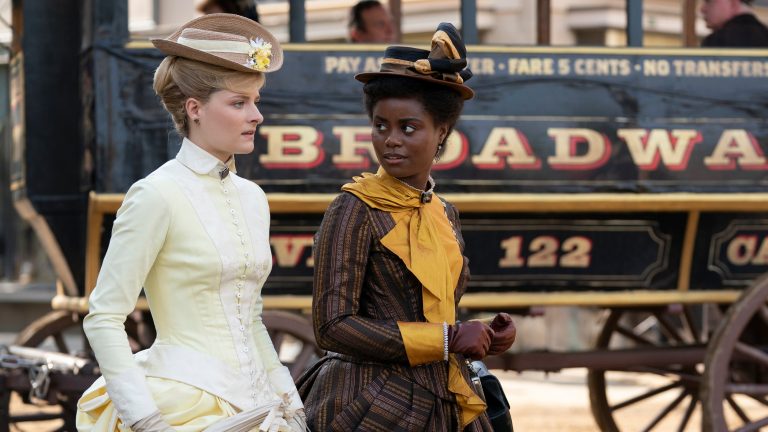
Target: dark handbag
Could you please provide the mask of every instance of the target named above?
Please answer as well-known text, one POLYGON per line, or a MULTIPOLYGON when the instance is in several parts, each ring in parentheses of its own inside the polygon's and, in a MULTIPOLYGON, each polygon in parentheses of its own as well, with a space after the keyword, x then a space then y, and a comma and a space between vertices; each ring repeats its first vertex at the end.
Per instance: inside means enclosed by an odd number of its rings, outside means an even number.
POLYGON ((470 373, 471 380, 476 392, 486 403, 487 407, 486 411, 492 425, 494 432, 513 432, 513 427, 511 415, 509 410, 510 406, 502 387, 497 377, 490 373, 483 361, 467 361, 470 373))

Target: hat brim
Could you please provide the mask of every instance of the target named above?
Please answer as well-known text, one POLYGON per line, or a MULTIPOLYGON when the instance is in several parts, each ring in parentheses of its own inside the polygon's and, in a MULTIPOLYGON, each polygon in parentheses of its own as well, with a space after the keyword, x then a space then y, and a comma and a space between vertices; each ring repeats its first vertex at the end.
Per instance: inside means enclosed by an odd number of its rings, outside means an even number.
POLYGON ((202 16, 188 22, 166 38, 150 39, 154 46, 166 55, 181 57, 244 72, 273 72, 281 68, 283 61, 283 51, 278 41, 268 30, 253 20, 238 15, 217 13, 202 16), (194 28, 219 32, 232 32, 233 28, 238 30, 238 33, 248 38, 260 38, 272 45, 272 55, 270 59, 270 65, 264 70, 260 71, 228 59, 180 44, 176 42, 185 28, 194 28))
POLYGON ((468 100, 473 98, 475 94, 473 90, 466 85, 442 80, 435 79, 429 76, 409 75, 393 72, 368 72, 357 74, 354 78, 362 83, 366 83, 378 77, 400 77, 418 80, 435 84, 441 86, 445 86, 454 89, 461 95, 464 100, 468 100))
POLYGON ((166 55, 175 56, 198 61, 223 67, 229 69, 245 72, 253 73, 258 72, 270 72, 275 70, 272 65, 263 71, 259 71, 248 66, 202 51, 171 41, 163 39, 152 39, 153 45, 166 55))

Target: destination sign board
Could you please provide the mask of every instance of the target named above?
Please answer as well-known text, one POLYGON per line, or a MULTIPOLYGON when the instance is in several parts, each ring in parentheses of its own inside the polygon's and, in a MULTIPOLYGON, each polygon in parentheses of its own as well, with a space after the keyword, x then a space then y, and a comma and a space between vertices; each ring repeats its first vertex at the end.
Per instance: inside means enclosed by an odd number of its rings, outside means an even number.
MULTIPOLYGON (((763 191, 767 185, 768 107, 768 50, 656 50, 642 49, 469 47, 470 66, 476 75, 467 83, 476 91, 476 98, 467 102, 462 116, 434 172, 440 192, 690 192, 763 191)), ((374 171, 377 165, 371 142, 369 124, 362 102, 362 84, 353 79, 356 73, 378 70, 381 52, 354 45, 301 45, 287 45, 283 69, 268 75, 259 107, 266 118, 257 133, 254 153, 237 157, 239 174, 258 182, 268 192, 337 192, 341 184, 363 171, 374 171)), ((115 72, 112 80, 97 83, 97 101, 125 108, 96 111, 93 129, 96 191, 123 192, 133 183, 176 154, 180 140, 151 89, 152 72, 162 57, 155 49, 96 51, 115 72)))
POLYGON ((723 287, 734 287, 747 285, 753 280, 768 270, 768 214, 758 213, 751 214, 737 213, 715 213, 702 215, 699 225, 698 240, 692 273, 692 285, 701 289, 717 289, 723 287))
MULTIPOLYGON (((682 191, 709 192, 729 190, 760 191, 766 186, 768 165, 764 150, 768 143, 768 121, 764 115, 768 101, 768 57, 758 55, 726 56, 692 50, 684 51, 541 49, 477 49, 469 52, 475 76, 467 83, 476 90, 476 98, 469 101, 443 156, 434 169, 442 192, 659 192, 682 191)), ((287 50, 283 70, 268 77, 261 105, 266 120, 259 130, 254 154, 238 158, 240 172, 271 191, 337 191, 340 184, 362 171, 375 170, 376 162, 362 100, 362 84, 353 79, 356 73, 378 70, 379 54, 339 48, 311 50, 287 50)))
MULTIPOLYGON (((656 215, 634 214, 629 218, 625 215, 510 215, 481 216, 470 214, 462 218, 462 232, 471 271, 470 291, 506 291, 511 289, 522 291, 633 289, 675 289, 682 237, 675 234, 684 232, 685 214, 656 215)), ((273 255, 273 269, 264 293, 309 294, 314 266, 312 254, 312 239, 319 225, 320 218, 280 217, 273 223, 270 241, 273 255)))
MULTIPOLYGON (((476 75, 468 83, 477 93, 467 104, 443 155, 433 170, 438 193, 485 194, 613 193, 615 197, 676 192, 714 193, 761 192, 767 187, 768 101, 768 51, 469 47, 470 66, 476 75)), ((690 279, 689 289, 714 289, 743 286, 768 268, 768 246, 762 247, 768 225, 748 215, 705 213, 691 220, 686 212, 643 213, 462 213, 462 229, 472 272, 471 291, 506 291, 675 290, 690 279), (692 220, 699 222, 695 237, 685 237, 692 220), (688 268, 681 257, 686 253, 694 255, 688 268)), ((335 193, 355 175, 378 168, 362 98, 362 84, 354 80, 355 73, 377 71, 382 51, 356 45, 287 45, 283 70, 268 75, 259 106, 266 119, 257 132, 254 153, 237 156, 238 173, 273 193, 335 193)), ((99 83, 123 109, 99 111, 93 127, 112 127, 110 134, 94 133, 95 185, 99 192, 123 192, 134 182, 174 156, 180 142, 151 89, 151 73, 161 57, 154 49, 99 54, 116 70, 115 82, 99 83)), ((274 214, 272 228, 273 271, 264 289, 267 294, 309 294, 313 268, 311 242, 322 214, 274 214)))

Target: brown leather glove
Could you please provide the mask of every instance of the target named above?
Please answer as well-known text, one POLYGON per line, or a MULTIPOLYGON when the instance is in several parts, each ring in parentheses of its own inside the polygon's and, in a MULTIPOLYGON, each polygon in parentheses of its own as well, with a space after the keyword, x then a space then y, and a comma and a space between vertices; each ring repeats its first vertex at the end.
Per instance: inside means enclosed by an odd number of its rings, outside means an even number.
POLYGON ((461 354, 474 360, 482 359, 486 354, 490 346, 493 335, 493 330, 487 325, 479 321, 465 321, 467 322, 458 323, 448 327, 448 342, 449 352, 461 354))
POLYGON ((491 344, 489 349, 486 355, 497 355, 506 351, 512 345, 516 338, 516 328, 511 316, 506 313, 498 313, 490 324, 490 328, 494 331, 491 344))

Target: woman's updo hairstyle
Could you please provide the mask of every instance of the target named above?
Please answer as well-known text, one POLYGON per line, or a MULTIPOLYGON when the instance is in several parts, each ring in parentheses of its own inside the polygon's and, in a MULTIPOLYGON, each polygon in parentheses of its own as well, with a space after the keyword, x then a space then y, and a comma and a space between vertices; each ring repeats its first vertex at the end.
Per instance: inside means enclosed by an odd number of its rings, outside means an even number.
POLYGON ((244 93, 263 86, 265 73, 279 70, 283 62, 282 48, 273 34, 253 20, 234 14, 216 13, 200 16, 187 22, 166 38, 151 39, 154 46, 167 56, 161 63, 155 73, 153 87, 166 109, 171 115, 176 130, 185 138, 189 133, 188 116, 185 109, 186 103, 190 97, 204 104, 209 101, 211 94, 220 90, 228 90, 239 93, 244 93))
POLYGON ((223 67, 175 56, 168 56, 160 64, 155 72, 153 86, 155 93, 159 96, 164 107, 171 115, 175 128, 181 136, 187 137, 189 132, 188 116, 184 106, 188 98, 193 98, 205 104, 214 92, 225 89, 236 92, 240 92, 254 87, 261 88, 265 81, 264 74, 237 71, 223 67))

